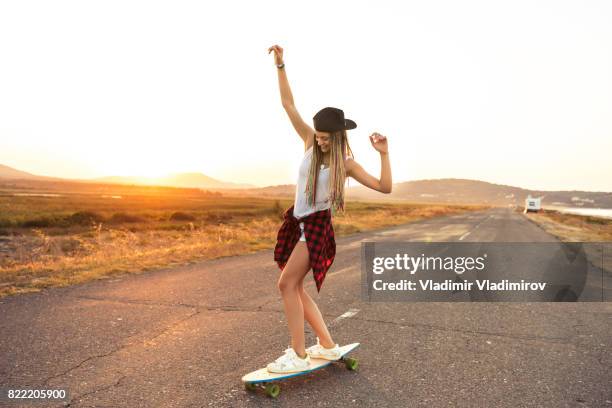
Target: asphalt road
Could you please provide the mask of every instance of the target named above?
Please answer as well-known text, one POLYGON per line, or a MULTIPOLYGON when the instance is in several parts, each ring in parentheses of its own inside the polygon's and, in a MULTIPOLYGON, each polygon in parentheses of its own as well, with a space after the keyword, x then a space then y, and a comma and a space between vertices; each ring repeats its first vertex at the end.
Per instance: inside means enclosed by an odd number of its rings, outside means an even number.
MULTIPOLYGON (((355 354, 361 364, 357 372, 348 371, 340 364, 281 383, 282 392, 277 400, 246 392, 239 378, 279 356, 290 343, 277 283, 279 272, 269 251, 132 275, 2 299, 0 303, 0 386, 7 388, 68 388, 71 407, 235 407, 276 406, 303 407, 325 406, 412 407, 612 407, 612 303, 372 303, 361 301, 360 247, 362 241, 402 240, 417 241, 544 242, 556 240, 523 216, 502 208, 485 211, 425 220, 377 232, 358 234, 338 240, 338 254, 319 295, 309 274, 307 289, 318 303, 338 343, 362 342, 355 354)), ((315 337, 307 330, 307 343, 312 343, 315 337)))

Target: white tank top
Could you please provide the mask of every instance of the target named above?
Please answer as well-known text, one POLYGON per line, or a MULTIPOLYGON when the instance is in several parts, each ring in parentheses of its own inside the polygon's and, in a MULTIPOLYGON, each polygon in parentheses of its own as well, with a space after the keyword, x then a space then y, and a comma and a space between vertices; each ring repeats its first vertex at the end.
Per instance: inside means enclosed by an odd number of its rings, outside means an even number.
POLYGON ((296 189, 295 200, 293 214, 296 218, 300 218, 315 212, 327 209, 331 207, 328 197, 329 193, 329 175, 330 171, 329 167, 319 170, 317 181, 316 201, 314 207, 308 204, 305 191, 313 150, 312 145, 305 153, 299 169, 298 179, 296 189))

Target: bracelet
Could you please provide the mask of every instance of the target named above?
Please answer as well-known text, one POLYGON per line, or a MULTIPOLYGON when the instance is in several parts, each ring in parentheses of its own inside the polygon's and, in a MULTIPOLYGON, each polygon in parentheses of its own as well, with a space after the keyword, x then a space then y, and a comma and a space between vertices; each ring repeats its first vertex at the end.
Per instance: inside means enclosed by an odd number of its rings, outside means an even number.
POLYGON ((284 62, 280 64, 278 64, 276 65, 278 69, 280 69, 284 68, 284 64, 285 66, 284 62))

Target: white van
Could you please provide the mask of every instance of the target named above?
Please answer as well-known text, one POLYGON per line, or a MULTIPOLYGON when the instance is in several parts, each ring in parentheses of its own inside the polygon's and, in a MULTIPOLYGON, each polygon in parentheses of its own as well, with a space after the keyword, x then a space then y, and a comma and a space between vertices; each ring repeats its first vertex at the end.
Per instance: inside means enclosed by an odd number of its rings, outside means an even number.
POLYGON ((538 212, 541 208, 541 198, 534 198, 529 195, 528 196, 525 201, 525 211, 523 212, 538 212))

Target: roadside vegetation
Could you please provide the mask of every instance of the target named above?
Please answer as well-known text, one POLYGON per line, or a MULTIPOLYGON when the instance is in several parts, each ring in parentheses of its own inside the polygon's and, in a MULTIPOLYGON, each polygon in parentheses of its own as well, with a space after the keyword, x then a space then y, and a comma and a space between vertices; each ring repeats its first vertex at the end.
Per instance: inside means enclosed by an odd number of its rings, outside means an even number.
MULTIPOLYGON (((292 204, 292 199, 234 197, 193 189, 178 189, 154 190, 135 187, 128 189, 122 187, 121 194, 88 192, 63 193, 46 196, 33 193, 14 195, 14 191, 0 191, 0 296, 36 291, 46 287, 70 285, 96 279, 104 279, 123 273, 140 273, 144 271, 181 265, 225 256, 245 254, 260 250, 273 248, 284 210, 292 204)), ((334 226, 337 236, 378 229, 426 218, 484 209, 484 206, 403 203, 399 204, 348 202, 346 214, 334 214, 334 226)))
MULTIPOLYGON (((547 232, 555 236, 562 241, 579 242, 612 242, 612 219, 597 217, 563 213, 558 211, 550 210, 542 210, 536 213, 530 212, 525 214, 528 218, 539 225, 547 232)), ((523 208, 517 208, 517 210, 522 212, 523 208)))

